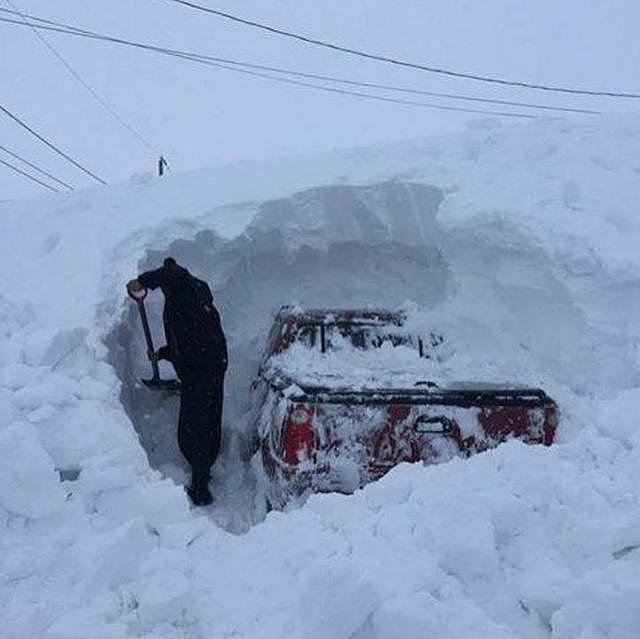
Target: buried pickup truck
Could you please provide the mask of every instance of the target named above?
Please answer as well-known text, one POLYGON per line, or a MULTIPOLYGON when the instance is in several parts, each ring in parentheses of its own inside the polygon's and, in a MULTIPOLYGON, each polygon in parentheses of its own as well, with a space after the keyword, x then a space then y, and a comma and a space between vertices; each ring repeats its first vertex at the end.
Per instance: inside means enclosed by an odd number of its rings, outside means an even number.
POLYGON ((540 389, 507 385, 460 383, 438 384, 436 380, 444 340, 438 334, 412 335, 405 325, 405 313, 369 310, 302 310, 284 306, 275 318, 256 380, 252 386, 252 402, 260 446, 259 456, 266 476, 266 497, 274 508, 284 508, 291 499, 310 492, 351 492, 380 477, 401 462, 437 463, 487 450, 513 437, 526 443, 552 445, 557 423, 557 405, 540 389))

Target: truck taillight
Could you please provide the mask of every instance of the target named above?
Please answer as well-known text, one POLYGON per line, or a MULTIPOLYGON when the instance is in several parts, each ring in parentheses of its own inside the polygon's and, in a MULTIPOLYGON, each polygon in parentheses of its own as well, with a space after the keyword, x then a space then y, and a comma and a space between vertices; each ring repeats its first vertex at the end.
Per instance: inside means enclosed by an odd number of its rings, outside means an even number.
POLYGON ((313 412, 312 407, 306 404, 295 404, 290 410, 284 426, 283 449, 283 459, 288 464, 295 465, 301 462, 311 459, 315 446, 315 438, 313 426, 313 412))
POLYGON ((544 407, 544 412, 545 418, 543 430, 543 445, 549 446, 553 443, 555 436, 558 420, 557 407, 554 405, 544 407))

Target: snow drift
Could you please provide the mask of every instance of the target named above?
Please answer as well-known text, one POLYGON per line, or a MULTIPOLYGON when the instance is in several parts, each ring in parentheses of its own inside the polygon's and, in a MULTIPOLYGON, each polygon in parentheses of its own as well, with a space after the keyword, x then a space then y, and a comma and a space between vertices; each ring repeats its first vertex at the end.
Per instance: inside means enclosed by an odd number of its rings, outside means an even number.
MULTIPOLYGON (((79 637, 353 637, 440 637, 638 637, 640 582, 640 439, 636 426, 639 405, 640 223, 633 208, 640 199, 640 124, 602 120, 588 126, 548 120, 504 129, 493 122, 478 122, 463 135, 256 165, 240 165, 27 203, 2 204, 0 245, 4 284, 0 299, 0 601, 2 636, 56 639, 79 637), (318 495, 297 511, 265 515, 247 456, 246 391, 274 309, 288 301, 315 306, 404 306, 417 326, 445 334, 449 352, 441 373, 446 379, 511 380, 543 387, 559 402, 562 414, 558 445, 545 449, 511 443, 464 462, 456 460, 438 467, 404 466, 352 496, 318 495), (137 317, 124 295, 123 281, 169 254, 211 282, 232 347, 224 446, 214 477, 218 500, 208 512, 190 510, 179 484, 184 474, 171 433, 175 404, 152 401, 134 382, 144 368, 137 317)), ((149 309, 156 326, 160 298, 149 309)))

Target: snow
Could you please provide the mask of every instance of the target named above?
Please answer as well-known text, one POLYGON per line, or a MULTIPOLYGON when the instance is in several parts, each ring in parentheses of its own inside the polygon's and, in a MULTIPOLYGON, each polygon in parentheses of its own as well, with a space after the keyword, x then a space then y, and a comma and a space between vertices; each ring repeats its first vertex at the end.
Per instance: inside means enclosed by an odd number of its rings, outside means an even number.
MULTIPOLYGON (((504 127, 495 122, 474 123, 461 135, 221 168, 1 206, 0 265, 4 277, 0 301, 0 625, 2 637, 61 639, 80 637, 179 639, 228 636, 353 638, 402 636, 634 639, 640 634, 640 557, 639 368, 640 312, 639 121, 622 117, 583 124, 554 120, 504 127), (247 391, 275 309, 285 302, 315 307, 366 306, 410 309, 414 329, 446 335, 443 374, 449 381, 506 381, 543 387, 560 405, 558 443, 548 449, 511 442, 471 458, 434 466, 404 465, 354 495, 315 495, 298 509, 265 515, 259 480, 248 457, 247 391), (146 371, 141 331, 123 283, 168 253, 211 282, 231 347, 223 451, 214 471, 215 504, 206 510, 190 509, 180 483, 186 478, 173 443, 175 402, 151 396, 135 383, 146 371)), ((159 330, 160 295, 148 298, 153 331, 159 330)))
POLYGON ((378 345, 369 344, 366 348, 355 347, 349 337, 343 337, 333 324, 330 315, 326 321, 326 352, 322 353, 319 342, 312 346, 300 336, 284 351, 271 357, 267 362, 269 374, 283 374, 295 385, 306 387, 320 386, 336 390, 374 390, 378 389, 413 390, 432 388, 456 390, 483 390, 528 389, 515 379, 504 378, 504 366, 498 371, 488 369, 483 363, 488 358, 496 355, 486 350, 468 355, 474 345, 458 341, 461 330, 448 327, 452 334, 438 332, 446 325, 444 318, 407 308, 402 327, 388 326, 370 329, 368 340, 378 337, 383 341, 378 345), (419 355, 418 339, 423 341, 423 357, 419 355), (404 341, 393 345, 390 336, 404 341), (466 379, 467 375, 476 375, 476 378, 466 379))
POLYGON ((418 381, 435 381, 440 371, 437 363, 420 359, 417 349, 409 346, 393 346, 388 342, 373 350, 356 349, 345 344, 335 350, 323 354, 317 346, 316 350, 296 342, 282 354, 274 357, 271 361, 271 365, 287 374, 297 385, 308 386, 324 386, 336 389, 372 390, 385 388, 412 389, 418 381))

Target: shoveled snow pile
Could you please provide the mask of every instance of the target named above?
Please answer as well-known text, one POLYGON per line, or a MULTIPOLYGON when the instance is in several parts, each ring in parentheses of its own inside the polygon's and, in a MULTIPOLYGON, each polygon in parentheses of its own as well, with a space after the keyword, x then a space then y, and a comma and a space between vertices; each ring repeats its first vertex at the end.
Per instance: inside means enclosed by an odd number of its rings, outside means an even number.
MULTIPOLYGON (((476 122, 462 135, 258 164, 243 164, 0 207, 0 637, 13 639, 281 637, 375 639, 402 637, 474 638, 635 639, 640 635, 640 276, 640 120, 603 120, 578 125, 551 119, 505 128, 492 121, 476 122), (558 403, 562 414, 557 444, 548 449, 510 442, 473 458, 430 467, 404 465, 353 495, 318 495, 296 510, 265 515, 259 482, 245 453, 251 434, 247 394, 275 308, 290 302, 309 307, 411 308, 412 331, 442 335, 446 346, 440 369, 446 381, 501 381, 543 387, 558 403), (138 322, 122 283, 169 254, 211 283, 231 345, 223 452, 214 472, 215 503, 209 510, 190 509, 180 483, 186 477, 174 444, 175 401, 151 396, 136 381, 147 370, 138 322)), ((159 326, 160 295, 154 295, 149 310, 154 329, 159 326)))

